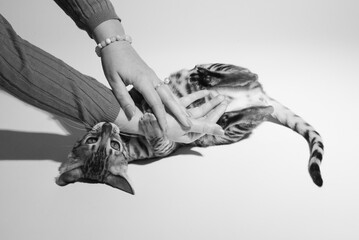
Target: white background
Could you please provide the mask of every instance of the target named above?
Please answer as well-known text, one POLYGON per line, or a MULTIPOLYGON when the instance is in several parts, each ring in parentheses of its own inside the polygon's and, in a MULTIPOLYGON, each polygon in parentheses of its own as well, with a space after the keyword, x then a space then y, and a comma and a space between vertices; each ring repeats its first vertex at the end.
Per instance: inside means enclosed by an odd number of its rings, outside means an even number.
MULTIPOLYGON (((62 188, 53 183, 58 167, 78 135, 70 135, 48 114, 23 103, 4 92, 0 93, 0 239, 127 239, 299 239, 359 239, 359 186, 357 139, 358 121, 359 18, 359 2, 355 0, 247 1, 230 0, 134 1, 113 1, 117 13, 122 19, 127 33, 133 37, 133 46, 161 78, 181 68, 191 68, 198 63, 221 62, 243 66, 258 74, 267 93, 293 110, 314 126, 323 137, 326 150, 322 166, 324 185, 321 189, 312 183, 307 171, 308 147, 304 139, 290 130, 267 122, 261 125, 248 140, 235 144, 204 149, 194 148, 190 153, 173 156, 146 166, 130 165, 129 172, 137 194, 132 196, 104 185, 75 184, 62 188)), ((20 36, 49 52, 84 73, 92 76, 106 84, 99 59, 94 52, 94 42, 72 22, 53 1, 0 0, 0 11, 11 23, 20 36)))

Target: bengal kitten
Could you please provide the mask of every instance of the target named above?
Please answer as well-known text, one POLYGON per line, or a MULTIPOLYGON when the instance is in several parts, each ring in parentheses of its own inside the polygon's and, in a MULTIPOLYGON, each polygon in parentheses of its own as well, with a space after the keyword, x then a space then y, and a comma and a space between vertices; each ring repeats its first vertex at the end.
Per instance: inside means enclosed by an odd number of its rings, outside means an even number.
MULTIPOLYGON (((146 136, 131 137, 121 133, 120 129, 113 123, 97 123, 81 140, 76 143, 68 157, 67 161, 60 166, 60 173, 55 182, 61 186, 76 182, 97 183, 104 183, 129 193, 134 194, 127 172, 128 163, 138 160, 168 156, 182 146, 191 145, 203 147, 233 143, 245 139, 251 134, 253 129, 263 122, 268 121, 288 127, 303 136, 309 144, 310 154, 308 167, 311 178, 317 186, 322 186, 323 182, 319 167, 321 163, 324 150, 322 139, 317 131, 300 117, 284 106, 266 94, 257 79, 257 75, 242 67, 226 64, 200 64, 189 70, 181 70, 169 76, 169 86, 176 96, 181 97, 200 90, 206 89, 225 96, 229 104, 226 111, 217 122, 225 131, 225 136, 206 135, 189 144, 173 142, 162 135, 158 135, 160 128, 153 114, 148 112, 148 105, 143 101, 137 106, 145 112, 139 124, 146 136)), ((196 107, 210 100, 210 95, 193 103, 190 107, 196 107)), ((142 96, 134 89, 130 91, 133 98, 138 99, 142 96)))

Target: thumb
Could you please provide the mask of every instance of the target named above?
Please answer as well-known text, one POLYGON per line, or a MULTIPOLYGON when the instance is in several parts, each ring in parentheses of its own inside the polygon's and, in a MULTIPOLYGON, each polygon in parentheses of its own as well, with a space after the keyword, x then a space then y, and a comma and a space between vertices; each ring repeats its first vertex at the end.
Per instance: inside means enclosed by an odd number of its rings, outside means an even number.
POLYGON ((189 131, 190 132, 208 134, 215 135, 224 136, 224 131, 221 126, 217 125, 216 123, 220 117, 224 114, 226 109, 228 105, 227 101, 224 101, 213 109, 213 110, 206 115, 206 116, 199 119, 191 119, 193 125, 189 131))
POLYGON ((189 132, 205 134, 216 135, 220 136, 224 136, 224 130, 218 125, 214 123, 209 122, 204 120, 193 120, 192 118, 191 123, 192 121, 192 126, 189 132))

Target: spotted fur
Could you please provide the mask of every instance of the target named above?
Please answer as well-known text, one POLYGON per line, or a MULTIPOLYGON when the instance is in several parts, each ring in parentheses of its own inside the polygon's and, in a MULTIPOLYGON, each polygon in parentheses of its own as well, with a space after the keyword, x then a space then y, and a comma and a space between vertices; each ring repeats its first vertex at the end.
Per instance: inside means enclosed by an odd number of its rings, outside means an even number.
MULTIPOLYGON (((268 121, 288 127, 303 136, 309 144, 310 156, 308 166, 309 172, 315 184, 319 186, 323 184, 319 167, 321 163, 324 151, 322 139, 317 131, 300 117, 284 106, 266 94, 257 79, 257 75, 242 67, 226 64, 200 64, 189 70, 182 70, 170 75, 168 85, 176 96, 181 97, 200 90, 206 89, 212 92, 212 95, 220 94, 225 96, 229 104, 226 111, 217 122, 225 131, 225 136, 205 135, 189 145, 204 147, 234 143, 249 137, 253 129, 263 122, 268 121)), ((125 135, 120 135, 120 130, 114 124, 106 123, 99 123, 81 140, 77 143, 70 154, 67 162, 62 164, 57 182, 61 186, 78 181, 96 183, 104 183, 130 193, 134 193, 126 173, 128 163, 137 160, 168 156, 177 149, 185 145, 171 141, 164 136, 153 114, 148 112, 149 107, 138 92, 134 89, 129 93, 138 102, 143 102, 137 106, 143 110, 144 114, 140 122, 140 126, 145 134, 145 136, 130 137, 125 135), (119 151, 111 146, 113 140, 121 146, 119 151), (87 142, 92 136, 96 141, 87 142)), ((210 96, 194 102, 190 107, 196 107, 210 100, 210 96)))

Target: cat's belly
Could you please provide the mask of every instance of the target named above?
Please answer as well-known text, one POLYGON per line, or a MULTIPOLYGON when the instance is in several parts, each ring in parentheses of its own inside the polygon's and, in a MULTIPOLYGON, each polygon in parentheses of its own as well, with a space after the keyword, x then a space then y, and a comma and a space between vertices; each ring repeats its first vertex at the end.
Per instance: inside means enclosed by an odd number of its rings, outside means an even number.
POLYGON ((216 89, 210 89, 218 94, 220 94, 226 96, 226 97, 229 102, 229 104, 226 110, 226 112, 230 112, 237 111, 247 108, 255 106, 269 106, 268 98, 263 92, 260 88, 250 89, 241 89, 235 88, 231 89, 225 88, 218 88, 216 89))

